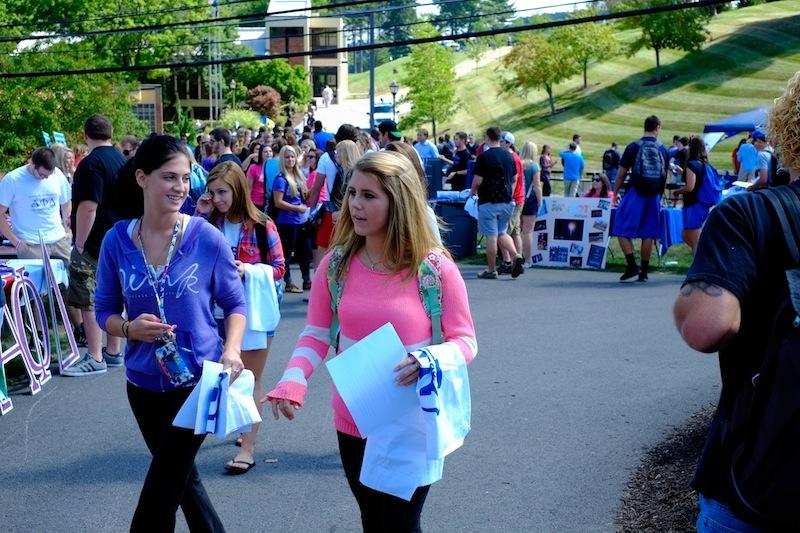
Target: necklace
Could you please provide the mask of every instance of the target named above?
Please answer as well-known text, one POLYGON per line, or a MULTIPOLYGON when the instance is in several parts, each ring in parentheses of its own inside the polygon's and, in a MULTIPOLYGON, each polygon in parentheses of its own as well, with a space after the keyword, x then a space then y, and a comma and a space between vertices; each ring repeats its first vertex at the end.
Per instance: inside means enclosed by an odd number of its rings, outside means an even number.
POLYGON ((374 272, 375 271, 377 266, 383 263, 383 259, 382 259, 378 261, 373 261, 366 247, 364 247, 364 251, 367 258, 370 263, 370 270, 374 272))

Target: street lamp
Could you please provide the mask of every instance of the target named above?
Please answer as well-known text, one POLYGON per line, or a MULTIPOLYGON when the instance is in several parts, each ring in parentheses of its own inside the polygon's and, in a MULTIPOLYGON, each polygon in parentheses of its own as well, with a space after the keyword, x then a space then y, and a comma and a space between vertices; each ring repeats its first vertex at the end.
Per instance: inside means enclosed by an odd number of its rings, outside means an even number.
POLYGON ((235 94, 236 86, 236 82, 233 78, 230 82, 229 87, 232 93, 232 106, 234 109, 236 104, 235 102, 236 92, 235 94))
POLYGON ((399 84, 394 80, 390 83, 389 87, 393 102, 392 104, 393 116, 393 121, 396 121, 396 96, 399 89, 399 84))

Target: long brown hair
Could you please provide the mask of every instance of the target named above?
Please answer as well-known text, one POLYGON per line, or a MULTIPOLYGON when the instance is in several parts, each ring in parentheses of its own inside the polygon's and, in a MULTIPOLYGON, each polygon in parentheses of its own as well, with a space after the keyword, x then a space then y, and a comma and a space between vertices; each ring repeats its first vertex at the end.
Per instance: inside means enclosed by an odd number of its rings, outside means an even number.
POLYGON ((221 214, 214 206, 210 218, 213 220, 220 216, 227 216, 228 220, 235 223, 249 220, 254 223, 266 224, 266 215, 259 210, 253 203, 250 196, 249 185, 244 173, 239 165, 231 161, 226 161, 215 166, 207 178, 207 188, 215 180, 220 179, 232 190, 232 197, 230 209, 226 215, 221 214))
POLYGON ((405 143, 393 141, 384 146, 386 151, 392 151, 404 156, 409 160, 416 170, 420 180, 424 188, 428 187, 425 171, 415 150, 413 147, 405 143))
MULTIPOLYGON (((414 167, 408 159, 398 153, 386 151, 366 154, 357 162, 353 170, 373 176, 378 182, 389 197, 389 209, 384 254, 386 268, 395 273, 408 269, 406 280, 415 276, 420 265, 430 251, 441 247, 427 219, 427 205, 426 194, 414 167)), ((333 246, 339 246, 343 252, 343 261, 345 265, 352 259, 365 244, 365 237, 356 234, 349 210, 349 194, 346 194, 335 230, 333 246)))

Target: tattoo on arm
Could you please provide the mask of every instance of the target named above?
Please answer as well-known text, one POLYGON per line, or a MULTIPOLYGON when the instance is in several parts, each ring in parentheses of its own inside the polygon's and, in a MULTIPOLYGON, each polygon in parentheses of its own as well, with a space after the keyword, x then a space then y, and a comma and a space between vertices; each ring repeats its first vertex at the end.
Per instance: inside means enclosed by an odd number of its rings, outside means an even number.
POLYGON ((705 281, 697 281, 688 283, 681 288, 680 293, 682 297, 687 297, 697 290, 701 291, 706 295, 712 297, 719 297, 723 295, 723 289, 716 285, 705 281))

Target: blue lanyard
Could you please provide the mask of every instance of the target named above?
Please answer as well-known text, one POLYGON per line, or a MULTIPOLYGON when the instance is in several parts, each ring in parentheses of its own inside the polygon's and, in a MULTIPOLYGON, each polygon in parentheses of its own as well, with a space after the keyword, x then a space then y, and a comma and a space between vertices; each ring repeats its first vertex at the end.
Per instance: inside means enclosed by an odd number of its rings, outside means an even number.
POLYGON ((168 274, 170 263, 175 247, 182 220, 180 215, 174 227, 166 259, 166 263, 163 270, 160 275, 157 274, 154 266, 148 263, 144 249, 144 245, 141 234, 142 218, 139 219, 137 235, 141 245, 141 252, 146 268, 148 282, 153 289, 155 294, 157 304, 162 322, 166 324, 167 320, 165 316, 164 303, 164 284, 168 274))

